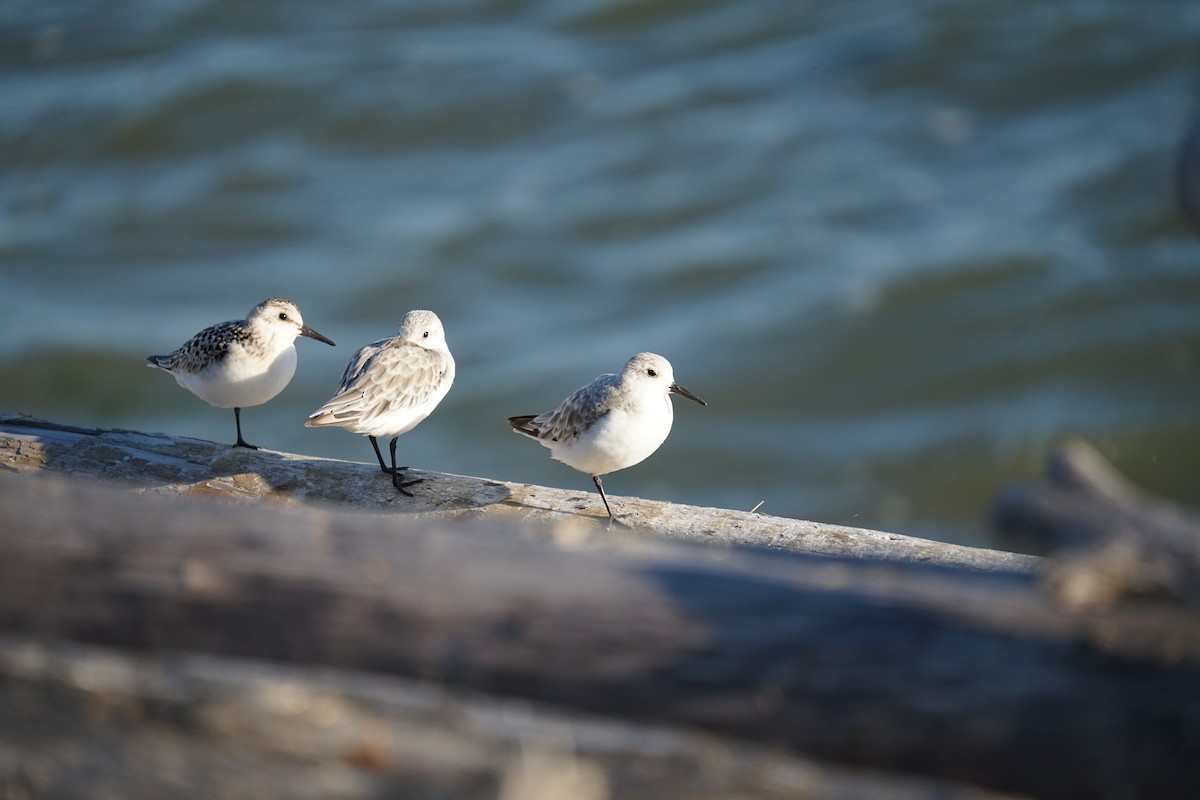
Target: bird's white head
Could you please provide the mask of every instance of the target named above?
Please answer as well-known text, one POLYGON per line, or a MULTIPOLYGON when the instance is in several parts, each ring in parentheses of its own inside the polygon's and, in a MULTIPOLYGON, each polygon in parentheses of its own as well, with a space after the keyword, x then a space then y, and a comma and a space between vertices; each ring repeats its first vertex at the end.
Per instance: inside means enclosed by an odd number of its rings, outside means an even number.
POLYGON ((298 336, 303 335, 333 345, 332 341, 305 325, 299 307, 290 300, 276 297, 265 300, 253 307, 246 318, 247 323, 261 331, 267 338, 288 343, 293 342, 298 336))
POLYGON ((447 349, 444 329, 441 320, 434 312, 427 310, 413 310, 406 313, 400 322, 398 334, 400 338, 420 345, 429 349, 442 350, 447 349))
POLYGON ((621 374, 622 382, 646 390, 658 390, 664 395, 672 393, 682 395, 703 405, 707 403, 675 382, 672 365, 663 356, 652 353, 644 352, 634 355, 625 365, 621 374))

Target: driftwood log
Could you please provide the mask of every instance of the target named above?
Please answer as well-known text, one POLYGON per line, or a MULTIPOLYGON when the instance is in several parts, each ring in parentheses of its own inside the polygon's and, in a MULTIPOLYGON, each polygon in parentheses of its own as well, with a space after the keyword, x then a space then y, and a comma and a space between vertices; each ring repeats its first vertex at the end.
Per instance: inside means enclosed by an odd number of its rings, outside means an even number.
POLYGON ((0 775, 32 795, 69 796, 29 742, 119 786, 202 786, 190 796, 287 796, 286 779, 308 774, 314 796, 376 796, 400 785, 424 787, 412 796, 530 796, 511 785, 575 781, 563 796, 655 796, 745 796, 982 796, 989 791, 1048 798, 1188 797, 1200 779, 1200 625, 1190 604, 1152 595, 1106 604, 1069 604, 1044 589, 1033 558, 967 554, 940 561, 903 536, 840 529, 841 536, 866 540, 831 546, 823 535, 778 534, 791 521, 699 508, 702 548, 654 527, 675 512, 633 502, 649 533, 609 531, 580 515, 575 493, 449 476, 430 476, 435 508, 398 508, 368 467, 278 454, 231 452, 220 445, 9 421, 0 435, 0 463, 18 474, 0 475, 0 669, 8 702, 0 702, 0 775), (529 737, 448 729, 516 703, 536 720, 529 737), (207 765, 236 762, 261 766, 234 790, 196 781, 207 765), (767 546, 808 541, 841 557, 727 546, 755 538, 762 523, 767 546), (153 769, 134 757, 147 734, 139 722, 168 736, 153 769), (311 709, 353 707, 340 734, 311 709), (573 745, 538 747, 539 733, 564 726, 573 745), (268 767, 236 737, 260 736, 268 767), (368 513, 346 508, 360 485, 368 513), (100 731, 130 749, 106 752, 100 731), (821 776, 817 784, 779 783, 804 774, 821 776), (256 717, 258 705, 273 702, 273 716, 256 717), (412 710, 412 695, 436 704, 412 710), (696 767, 714 777, 684 780, 696 767), (523 758, 550 770, 539 778, 523 758))
MULTIPOLYGON (((209 497, 230 501, 266 501, 287 506, 318 504, 397 514, 419 520, 475 519, 557 523, 580 522, 593 529, 607 521, 597 495, 585 488, 574 491, 412 469, 414 475, 425 479, 410 498, 399 496, 374 465, 267 451, 252 451, 214 442, 157 434, 79 427, 25 417, 0 415, 0 470, 87 475, 127 482, 134 492, 209 497)), ((826 555, 879 557, 892 560, 1006 570, 1032 570, 1038 560, 1021 554, 961 546, 889 533, 745 512, 619 497, 622 515, 642 533, 670 539, 720 545, 748 545, 826 555)))
POLYGON ((1051 451, 1045 476, 1040 482, 1009 486, 999 495, 994 512, 998 531, 1016 547, 1054 556, 1044 569, 1046 580, 1065 602, 1074 605, 1109 605, 1121 599, 1156 598, 1185 604, 1200 613, 1200 516, 1141 491, 1117 472, 1092 446, 1077 438, 1066 438, 1051 451))
POLYGON ((1000 800, 1000 794, 924 779, 830 765, 719 736, 665 726, 653 726, 551 709, 524 700, 490 696, 389 676, 176 652, 144 656, 123 650, 0 636, 0 793, 1 797, 222 799, 233 800, 377 798, 479 800, 695 800, 829 798, 844 800, 1000 800))

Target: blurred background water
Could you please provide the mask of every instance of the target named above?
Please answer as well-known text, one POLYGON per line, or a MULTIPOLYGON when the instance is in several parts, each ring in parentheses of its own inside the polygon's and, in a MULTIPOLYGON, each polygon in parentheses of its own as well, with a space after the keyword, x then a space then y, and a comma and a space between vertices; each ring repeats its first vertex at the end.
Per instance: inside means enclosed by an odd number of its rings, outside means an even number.
POLYGON ((8 0, 0 6, 0 409, 60 420, 233 441, 232 413, 210 408, 142 361, 274 294, 291 298, 337 349, 301 338, 296 380, 272 403, 243 412, 247 439, 271 448, 373 462, 365 438, 301 425, 330 394, 355 347, 393 333, 404 310, 431 307, 444 320, 460 377, 441 409, 400 442, 403 463, 437 470, 591 490, 590 482, 507 430, 506 415, 547 411, 571 390, 645 349, 669 356, 680 383, 710 401, 707 409, 679 400, 674 434, 652 459, 605 482, 611 492, 765 512, 987 545, 987 508, 1001 484, 1035 475, 1054 436, 1084 434, 1140 484, 1178 501, 1200 506, 1200 242, 1178 213, 1172 175, 1180 136, 1200 100, 1200 3, 1170 1, 734 0, 483 0, 331 3, 319 0, 8 0))

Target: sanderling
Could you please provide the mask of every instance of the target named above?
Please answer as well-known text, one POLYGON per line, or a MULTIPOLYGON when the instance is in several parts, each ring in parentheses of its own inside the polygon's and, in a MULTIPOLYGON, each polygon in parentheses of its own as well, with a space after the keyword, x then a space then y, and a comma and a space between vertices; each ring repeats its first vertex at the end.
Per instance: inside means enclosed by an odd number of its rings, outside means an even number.
POLYGON ((240 422, 241 408, 262 404, 273 398, 288 385, 295 372, 297 359, 294 340, 301 335, 316 339, 332 346, 334 342, 306 326, 298 308, 293 302, 282 298, 270 298, 253 307, 244 320, 231 320, 203 329, 170 355, 148 356, 148 365, 170 372, 180 385, 214 407, 234 409, 237 432, 236 446, 259 449, 243 440, 240 422))
POLYGON ((706 406, 706 402, 674 382, 673 369, 665 357, 650 353, 638 353, 627 362, 619 375, 604 374, 574 392, 555 410, 536 416, 514 416, 507 420, 514 431, 533 439, 551 450, 551 457, 590 475, 604 502, 610 521, 624 526, 612 513, 600 476, 638 464, 657 450, 669 434, 673 420, 673 407, 669 394, 680 394, 706 406))
POLYGON ((433 311, 412 310, 402 318, 397 336, 368 344, 358 350, 350 360, 336 393, 328 402, 310 416, 305 424, 309 427, 340 426, 369 438, 383 472, 391 475, 394 487, 405 495, 413 496, 404 488, 419 483, 420 479, 402 482, 400 477, 408 467, 396 467, 396 449, 398 437, 414 428, 432 412, 447 394, 455 376, 455 362, 448 348, 442 323, 433 311), (385 463, 375 437, 390 437, 391 469, 385 463))

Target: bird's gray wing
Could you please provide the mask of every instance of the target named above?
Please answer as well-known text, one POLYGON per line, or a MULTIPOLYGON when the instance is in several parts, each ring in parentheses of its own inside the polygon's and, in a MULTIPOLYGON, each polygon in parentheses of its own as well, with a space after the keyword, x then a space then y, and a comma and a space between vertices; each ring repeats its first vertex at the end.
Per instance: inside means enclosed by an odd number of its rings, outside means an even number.
POLYGON ((585 432, 611 410, 610 398, 618 383, 618 375, 603 375, 572 393, 554 410, 535 417, 531 422, 531 426, 538 431, 537 438, 552 441, 570 441, 585 432))
POLYGON ((373 343, 360 349, 351 360, 344 373, 337 394, 312 416, 312 420, 328 415, 330 423, 349 420, 367 421, 390 412, 419 405, 433 395, 442 384, 449 368, 449 361, 444 354, 406 341, 391 339, 373 343))

